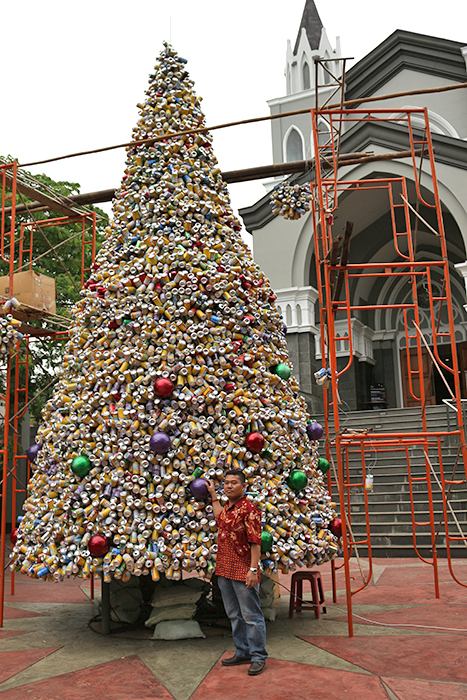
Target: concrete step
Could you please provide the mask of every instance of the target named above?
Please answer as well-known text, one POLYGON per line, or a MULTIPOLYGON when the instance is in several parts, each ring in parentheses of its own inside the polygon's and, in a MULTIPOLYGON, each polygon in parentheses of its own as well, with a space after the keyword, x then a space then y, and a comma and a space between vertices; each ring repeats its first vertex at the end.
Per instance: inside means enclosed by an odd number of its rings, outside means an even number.
MULTIPOLYGON (((399 489, 387 490, 382 489, 377 491, 367 492, 369 504, 374 504, 378 502, 395 502, 393 503, 407 502, 410 506, 410 495, 408 489, 405 491, 399 489)), ((457 502, 456 508, 464 508, 461 503, 467 504, 467 498, 465 492, 459 493, 452 491, 450 495, 450 502, 457 502)), ((362 488, 358 494, 354 488, 351 499, 352 508, 360 504, 364 504, 364 496, 362 488)), ((426 491, 418 490, 413 490, 413 499, 415 503, 422 503, 427 504, 427 495, 426 491)), ((442 502, 441 493, 433 492, 433 502, 439 504, 439 508, 442 509, 442 502)), ((333 501, 338 503, 337 494, 333 493, 333 501)))
MULTIPOLYGON (((396 481, 392 479, 375 479, 373 489, 369 494, 382 493, 388 492, 405 493, 410 494, 410 487, 409 480, 403 481, 396 481)), ((451 494, 451 498, 467 497, 467 488, 464 484, 452 487, 451 494)), ((412 489, 413 493, 427 493, 427 481, 412 481, 412 489)), ((432 488, 433 498, 441 500, 441 492, 436 484, 432 484, 432 488)), ((350 479, 350 485, 354 484, 354 489, 359 488, 362 493, 364 488, 356 485, 361 484, 363 480, 355 478, 355 480, 350 479)))
MULTIPOLYGON (((387 467, 391 465, 398 465, 407 467, 407 460, 404 452, 400 450, 386 451, 382 451, 376 452, 372 450, 368 450, 365 454, 365 464, 376 467, 387 467)), ((443 460, 443 465, 445 470, 454 466, 457 455, 458 447, 444 447, 442 452, 443 460)), ((411 468, 421 467, 425 468, 425 462, 423 450, 409 452, 409 461, 411 468)), ((354 452, 350 452, 348 462, 350 466, 354 467, 362 464, 361 455, 360 450, 354 452)), ((433 450, 429 450, 428 454, 433 467, 437 471, 439 471, 438 456, 433 450)), ((458 463, 462 464, 461 459, 458 463)))
MULTIPOLYGON (((393 501, 389 499, 387 500, 376 500, 369 503, 369 508, 370 518, 376 513, 384 512, 389 513, 411 513, 411 505, 410 500, 393 501)), ((359 502, 352 503, 352 517, 356 514, 365 512, 365 507, 363 499, 359 502)), ((427 511, 427 505, 426 501, 414 501, 414 512, 418 514, 427 511)), ((451 504, 455 512, 467 510, 467 501, 459 501, 451 504)), ((434 507, 435 513, 439 513, 440 517, 443 511, 441 502, 435 502, 434 507)), ((339 513, 339 505, 337 501, 336 509, 339 513)))
MULTIPOLYGON (((421 412, 419 408, 401 408, 372 411, 356 411, 345 414, 340 412, 339 419, 339 429, 358 430, 370 428, 370 432, 418 432, 422 430, 422 423, 421 412)), ((456 429, 456 414, 444 405, 427 407, 426 411, 427 427, 428 432, 436 432, 456 429)), ((334 434, 334 423, 332 413, 329 420, 330 433, 334 434)), ((314 417, 319 423, 324 424, 324 414, 314 417)))
MULTIPOLYGON (((413 545, 394 544, 389 547, 385 545, 377 545, 372 543, 371 549, 373 558, 412 558, 416 557, 413 545)), ((462 545, 451 545, 450 550, 452 559, 465 559, 467 551, 466 547, 462 545)), ((417 547, 420 555, 429 560, 432 558, 431 545, 430 548, 417 547)), ((439 559, 447 559, 447 550, 443 545, 437 548, 437 555, 439 559)), ((368 551, 367 546, 359 545, 358 550, 359 556, 363 558, 368 557, 368 551)), ((463 581, 460 577, 461 582, 467 583, 467 581, 463 581)), ((355 555, 355 547, 352 554, 355 555)), ((455 566, 453 571, 456 573, 455 566)))
MULTIPOLYGON (((407 473, 393 472, 385 473, 381 471, 377 472, 372 469, 371 472, 374 478, 374 491, 376 491, 379 486, 393 483, 394 484, 409 485, 409 478, 407 473)), ((412 474, 412 482, 414 487, 418 484, 426 483, 426 481, 414 481, 417 479, 423 479, 427 476, 425 472, 416 472, 412 474)), ((349 477, 349 483, 354 484, 363 483, 363 478, 360 470, 360 474, 350 472, 349 477)), ((434 478, 431 481, 433 491, 440 491, 434 478)), ((457 489, 464 485, 458 485, 456 488, 457 489)), ((441 481, 439 474, 437 478, 441 481)), ((450 473, 449 478, 450 480, 451 475, 450 473)))
MULTIPOLYGON (((371 545, 391 548, 397 546, 404 545, 408 546, 413 545, 413 532, 390 534, 373 533, 370 527, 371 537, 371 545)), ((417 535, 416 540, 418 548, 431 549, 431 537, 429 533, 424 533, 417 530, 417 535)), ((444 530, 438 534, 437 543, 437 547, 445 547, 445 537, 444 530)), ((366 532, 359 532, 354 530, 354 537, 356 541, 362 540, 366 539, 366 532)), ((462 545, 465 554, 467 554, 467 548, 462 545)))
MULTIPOLYGON (((370 523, 370 530, 373 541, 373 535, 386 535, 391 536, 396 535, 398 536, 413 532, 413 527, 411 522, 403 523, 396 523, 389 521, 372 521, 370 523)), ((352 517, 351 526, 355 536, 366 536, 366 528, 364 523, 356 522, 352 517)), ((416 527, 417 534, 430 534, 430 526, 428 521, 429 515, 428 513, 426 519, 417 518, 417 522, 428 523, 425 525, 420 525, 416 527)), ((457 517, 461 527, 467 537, 467 529, 465 526, 467 519, 467 512, 463 511, 463 519, 457 517)), ((452 536, 461 536, 457 529, 455 533, 450 529, 452 536)), ((437 530, 439 519, 435 519, 435 531, 437 530)), ((445 530, 443 522, 440 532, 444 534, 445 530)), ((449 524, 454 526, 454 522, 449 524)))
MULTIPOLYGON (((371 528, 374 524, 384 523, 388 523, 392 525, 397 524, 412 524, 412 512, 410 508, 406 511, 371 511, 371 528)), ((365 524, 365 512, 351 512, 352 524, 365 524)), ((427 522, 429 519, 429 510, 421 510, 416 512, 416 520, 419 522, 427 522)), ((459 521, 467 521, 467 510, 459 511, 455 510, 455 514, 459 521)), ((436 525, 444 516, 442 510, 434 510, 434 518, 436 525)))
MULTIPOLYGON (((412 506, 417 522, 429 523, 427 472, 423 450, 420 446, 410 447, 408 455, 402 450, 373 451, 369 442, 364 442, 366 470, 374 476, 374 489, 365 493, 367 497, 373 556, 414 556, 412 525, 412 506), (409 467, 412 479, 413 507, 410 494, 409 467)), ((402 434, 409 432, 422 433, 423 427, 420 408, 410 409, 389 409, 374 411, 362 411, 339 415, 339 430, 357 431, 365 429, 375 433, 402 434)), ((359 444, 355 443, 347 452, 348 463, 344 465, 346 477, 353 486, 350 497, 352 525, 356 538, 366 539, 364 491, 363 487, 362 460, 359 444)), ((427 432, 442 432, 456 429, 456 417, 454 413, 448 414, 446 406, 433 406, 426 409, 427 432)), ((431 477, 435 527, 442 523, 437 543, 440 554, 446 556, 442 494, 435 479, 431 477)), ((441 438, 442 457, 445 478, 451 478, 458 455, 458 436, 450 435, 441 438)), ((467 529, 467 484, 453 486, 450 496, 450 502, 463 529, 467 529)), ((430 557, 431 541, 430 526, 417 527, 417 545, 424 557, 430 557)), ((439 458, 436 445, 427 450, 436 474, 440 477, 439 458)), ((453 556, 467 557, 467 549, 461 542, 451 545, 453 556)), ((465 478, 464 467, 461 460, 457 466, 456 478, 465 478)), ((452 516, 448 514, 451 535, 458 536, 452 516)), ((328 426, 333 437, 333 422, 332 415, 328 426)), ((333 499, 338 501, 336 490, 333 486, 333 499)), ((362 544, 362 555, 366 548, 362 544)))

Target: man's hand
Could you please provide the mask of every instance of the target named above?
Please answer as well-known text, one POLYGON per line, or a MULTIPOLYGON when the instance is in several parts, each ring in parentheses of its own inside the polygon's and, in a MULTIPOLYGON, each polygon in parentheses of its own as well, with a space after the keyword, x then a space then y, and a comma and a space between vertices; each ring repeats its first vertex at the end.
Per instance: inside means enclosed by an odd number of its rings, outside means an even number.
POLYGON ((209 479, 206 479, 208 491, 212 499, 212 506, 214 515, 216 519, 222 511, 222 507, 218 500, 217 495, 215 489, 215 485, 213 481, 209 479))
POLYGON ((251 571, 248 571, 246 578, 246 581, 245 581, 247 588, 253 588, 258 582, 258 574, 251 571))
POLYGON ((207 483, 206 482, 207 489, 212 498, 216 498, 217 496, 216 497, 215 485, 213 481, 204 477, 207 483))

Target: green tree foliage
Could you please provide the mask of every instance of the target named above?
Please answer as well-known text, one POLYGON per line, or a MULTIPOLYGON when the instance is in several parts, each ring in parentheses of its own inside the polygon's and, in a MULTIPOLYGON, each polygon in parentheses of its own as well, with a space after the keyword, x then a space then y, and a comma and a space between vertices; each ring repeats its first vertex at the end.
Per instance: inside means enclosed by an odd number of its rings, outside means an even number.
MULTIPOLYGON (((61 218, 62 214, 52 211, 41 211, 32 213, 17 213, 15 223, 16 236, 15 259, 17 259, 21 223, 42 222, 34 226, 33 239, 33 258, 32 269, 55 280, 57 293, 56 314, 71 319, 71 308, 78 299, 81 286, 82 252, 82 236, 74 236, 82 230, 82 222, 51 225, 46 223, 53 219, 61 218), (54 252, 50 247, 67 241, 54 252)), ((57 369, 61 363, 65 340, 45 340, 30 342, 31 353, 29 363, 29 398, 39 394, 29 408, 32 418, 39 421, 42 408, 52 392, 54 385, 49 383, 55 378, 57 369)), ((58 194, 66 197, 80 193, 80 185, 74 182, 56 181, 45 174, 32 176, 38 181, 58 194)), ((97 215, 96 234, 96 250, 99 249, 108 220, 106 213, 97 207, 88 207, 89 211, 95 211, 97 215)), ((84 269, 91 265, 92 245, 85 246, 84 269)), ((18 193, 16 200, 17 206, 30 203, 32 199, 18 193)), ((9 270, 8 263, 0 259, 0 276, 8 275, 9 270)), ((0 372, 0 393, 4 392, 4 372, 0 372)), ((31 227, 27 226, 25 230, 25 245, 28 245, 31 227)), ((45 319, 31 324, 38 326, 48 325, 45 319)), ((91 237, 91 229, 85 233, 88 241, 91 237)), ((91 227, 91 218, 87 223, 87 227, 91 227)), ((6 231, 11 223, 7 219, 6 231)), ((1 160, 14 160, 10 157, 1 160)), ((24 356, 24 348, 20 351, 24 356)), ((20 385, 24 385, 23 377, 20 385)), ((28 262, 28 257, 22 263, 28 262)))

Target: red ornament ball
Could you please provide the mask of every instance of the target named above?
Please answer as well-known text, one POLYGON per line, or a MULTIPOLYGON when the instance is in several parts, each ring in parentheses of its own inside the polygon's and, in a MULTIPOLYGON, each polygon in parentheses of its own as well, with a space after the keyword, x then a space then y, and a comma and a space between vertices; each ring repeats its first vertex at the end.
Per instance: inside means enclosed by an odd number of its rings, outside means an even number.
POLYGON ((245 445, 249 451, 254 453, 258 453, 262 451, 264 447, 265 441, 264 437, 260 433, 256 432, 252 432, 247 435, 245 442, 245 445))
POLYGON ((96 534, 91 537, 88 543, 88 549, 90 553, 93 557, 101 557, 105 555, 108 551, 110 547, 109 541, 105 536, 100 534, 96 534))
POLYGON ((342 535, 342 519, 338 517, 337 517, 330 521, 328 528, 336 537, 341 537, 342 535))
POLYGON ((12 530, 10 534, 10 541, 13 546, 16 544, 17 540, 18 532, 18 528, 16 528, 12 530))
POLYGON ((156 395, 161 398, 166 398, 172 395, 173 391, 174 391, 175 387, 173 383, 170 379, 166 378, 158 378, 155 382, 154 386, 154 390, 156 395))

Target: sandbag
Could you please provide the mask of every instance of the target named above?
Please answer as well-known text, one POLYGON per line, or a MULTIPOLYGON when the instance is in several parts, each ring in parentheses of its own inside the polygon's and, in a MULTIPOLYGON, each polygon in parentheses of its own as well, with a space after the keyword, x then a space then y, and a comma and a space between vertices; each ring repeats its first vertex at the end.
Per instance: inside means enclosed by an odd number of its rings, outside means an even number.
POLYGON ((198 622, 194 620, 174 620, 172 621, 165 621, 161 622, 156 625, 152 639, 165 640, 173 640, 195 638, 206 638, 201 629, 198 622))
POLYGON ((183 605, 162 607, 153 609, 148 619, 146 620, 145 625, 149 627, 165 620, 190 620, 196 611, 196 605, 192 605, 183 605))
POLYGON ((191 605, 196 603, 201 596, 202 592, 202 589, 196 589, 184 584, 170 587, 156 587, 150 603, 153 608, 158 608, 176 605, 191 605))

